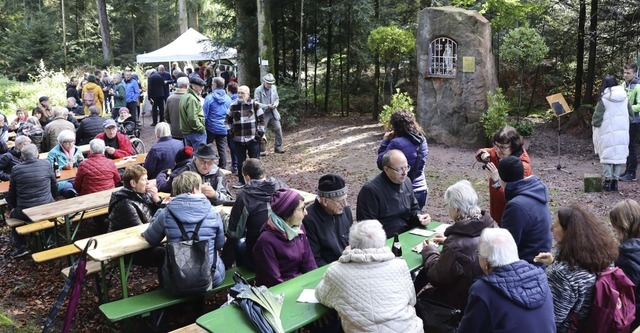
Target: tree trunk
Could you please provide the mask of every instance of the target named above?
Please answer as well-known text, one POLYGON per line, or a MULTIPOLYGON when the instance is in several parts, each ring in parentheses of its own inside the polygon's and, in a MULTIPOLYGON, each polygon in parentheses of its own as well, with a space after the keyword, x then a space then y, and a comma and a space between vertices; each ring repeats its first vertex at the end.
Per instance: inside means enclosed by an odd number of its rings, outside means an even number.
MULTIPOLYGON (((345 117, 344 106, 344 88, 343 81, 344 83, 343 77, 344 73, 343 68, 343 48, 342 44, 339 44, 339 82, 340 104, 340 110, 341 116, 345 117)), ((342 35, 342 27, 340 24, 339 29, 338 37, 342 35)))
POLYGON ((575 111, 580 107, 582 99, 582 92, 584 57, 584 31, 586 16, 586 7, 585 0, 580 0, 579 19, 578 23, 576 59, 576 69, 575 92, 573 107, 575 111))
POLYGON ((595 77, 596 57, 597 36, 598 14, 598 0, 591 0, 591 11, 590 13, 591 17, 589 31, 589 52, 588 67, 586 81, 586 87, 584 99, 584 104, 593 105, 593 93, 595 77))
MULTIPOLYGON (((373 119, 378 120, 381 108, 380 105, 380 100, 379 96, 380 92, 380 62, 379 55, 376 53, 374 57, 374 75, 375 87, 374 98, 373 105, 374 103, 373 114, 373 119)), ((374 7, 374 11, 375 15, 376 23, 379 23, 380 19, 380 0, 375 0, 374 7)))
POLYGON ((271 29, 271 24, 270 5, 269 0, 256 0, 257 8, 256 14, 257 18, 258 36, 258 48, 261 61, 260 72, 260 79, 269 72, 273 72, 273 39, 271 29), (266 65, 262 65, 264 61, 268 61, 266 65))
POLYGON ((348 20, 347 25, 347 34, 346 39, 347 37, 346 70, 346 88, 347 86, 346 93, 346 103, 347 109, 346 115, 349 116, 350 112, 350 84, 351 62, 351 21, 352 17, 351 16, 352 8, 350 5, 349 7, 347 19, 348 20))
POLYGON ((61 19, 62 25, 63 43, 63 47, 64 67, 65 72, 67 69, 67 51, 66 34, 65 13, 65 7, 64 0, 61 0, 61 19))
POLYGON ((111 63, 110 35, 110 31, 105 0, 96 0, 96 2, 98 13, 98 18, 100 27, 102 47, 103 59, 104 63, 111 63))
POLYGON ((157 49, 160 48, 160 35, 159 10, 159 6, 157 2, 153 2, 150 6, 152 10, 151 16, 152 32, 152 41, 153 49, 157 49))
POLYGON ((257 62, 258 56, 258 44, 257 37, 258 35, 255 23, 256 9, 256 0, 235 0, 236 18, 236 28, 238 35, 238 40, 240 41, 237 64, 238 74, 238 81, 250 87, 256 87, 260 84, 260 80, 258 76, 259 70, 259 66, 257 62))
POLYGON ((187 9, 186 0, 178 0, 178 20, 179 24, 180 34, 182 34, 188 30, 188 26, 187 9))
MULTIPOLYGON (((330 92, 331 64, 332 53, 333 45, 332 37, 333 29, 333 16, 331 12, 329 12, 329 19, 327 23, 327 45, 325 83, 324 109, 324 113, 327 114, 329 110, 328 109, 329 98, 330 92)), ((328 7, 331 8, 332 6, 332 0, 329 0, 328 7)))
POLYGON ((314 108, 316 111, 318 107, 317 102, 317 83, 318 61, 318 56, 317 52, 318 46, 318 10, 314 11, 315 14, 314 19, 314 75, 313 84, 314 104, 314 108))

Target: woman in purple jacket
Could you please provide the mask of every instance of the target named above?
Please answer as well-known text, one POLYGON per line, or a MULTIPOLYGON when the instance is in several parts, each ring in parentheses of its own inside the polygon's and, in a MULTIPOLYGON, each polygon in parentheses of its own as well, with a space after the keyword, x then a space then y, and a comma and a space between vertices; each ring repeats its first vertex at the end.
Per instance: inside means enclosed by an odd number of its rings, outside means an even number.
POLYGON ((271 212, 267 221, 262 228, 261 233, 253 250, 256 276, 256 284, 270 287, 317 268, 315 260, 302 224, 306 211, 304 201, 301 195, 290 189, 280 189, 273 194, 270 201, 271 212))

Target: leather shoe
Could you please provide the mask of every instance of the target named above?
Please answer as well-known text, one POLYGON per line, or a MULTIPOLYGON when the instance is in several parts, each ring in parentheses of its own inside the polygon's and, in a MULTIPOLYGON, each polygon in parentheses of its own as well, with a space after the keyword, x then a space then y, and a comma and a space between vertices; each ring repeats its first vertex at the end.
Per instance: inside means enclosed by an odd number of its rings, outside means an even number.
POLYGON ((284 154, 286 151, 280 148, 276 148, 275 150, 274 148, 274 152, 280 154, 284 154))

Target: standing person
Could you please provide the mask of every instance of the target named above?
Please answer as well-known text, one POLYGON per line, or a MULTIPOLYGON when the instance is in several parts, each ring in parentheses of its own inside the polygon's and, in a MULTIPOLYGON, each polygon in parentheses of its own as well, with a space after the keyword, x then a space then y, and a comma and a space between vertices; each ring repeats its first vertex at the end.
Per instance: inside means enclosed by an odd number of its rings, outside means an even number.
POLYGON ((381 171, 383 167, 382 158, 387 151, 394 149, 402 151, 406 158, 410 169, 407 176, 411 179, 415 197, 417 199, 420 211, 425 206, 428 198, 428 189, 424 172, 428 151, 427 141, 424 132, 411 112, 406 110, 395 111, 391 116, 390 121, 392 131, 386 132, 378 150, 377 166, 381 171))
POLYGON ((91 154, 78 167, 77 173, 73 183, 75 189, 79 195, 83 195, 113 188, 121 179, 117 169, 115 163, 104 155, 105 147, 104 141, 100 139, 94 139, 89 142, 91 154))
POLYGON ((165 115, 164 115, 166 123, 170 124, 171 134, 174 139, 183 140, 183 134, 180 128, 180 101, 183 95, 184 96, 188 89, 189 81, 187 77, 177 79, 176 88, 172 94, 167 98, 166 102, 165 115))
POLYGON ((89 114, 88 108, 93 105, 97 106, 100 111, 100 116, 102 116, 102 107, 104 103, 104 93, 102 88, 99 84, 97 77, 92 74, 87 77, 87 84, 83 86, 82 91, 82 97, 84 108, 84 114, 89 114))
POLYGON ((226 123, 230 126, 234 141, 238 163, 238 182, 232 186, 237 189, 244 187, 245 183, 242 174, 242 165, 247 158, 259 158, 259 143, 265 131, 265 121, 263 111, 258 104, 251 100, 249 87, 241 85, 238 89, 238 97, 236 101, 231 104, 226 116, 226 123))
POLYGON ((161 75, 154 69, 152 69, 150 74, 148 77, 147 93, 152 105, 152 124, 149 126, 154 127, 158 122, 158 115, 160 122, 164 122, 164 81, 161 75))
POLYGON ((179 105, 180 127, 183 134, 186 146, 190 146, 195 149, 199 147, 200 143, 205 143, 206 141, 205 122, 201 99, 200 96, 205 85, 204 81, 197 77, 190 79, 191 88, 181 97, 179 105))
POLYGON ((530 164, 530 159, 523 146, 523 139, 513 127, 505 126, 496 133, 493 138, 494 146, 490 148, 479 149, 475 154, 477 162, 486 163, 486 172, 489 179, 490 209, 490 216, 500 225, 506 203, 504 189, 501 185, 497 167, 500 160, 508 156, 513 156, 517 157, 521 160, 524 167, 524 176, 527 177, 534 174, 530 164))
POLYGON ((78 79, 75 77, 71 77, 69 82, 66 87, 66 97, 68 98, 73 97, 78 105, 82 105, 82 102, 80 98, 80 95, 77 88, 78 84, 78 79))
POLYGON ((226 168, 226 151, 227 127, 225 123, 226 114, 232 101, 224 89, 224 80, 218 76, 212 79, 213 91, 206 96, 203 107, 205 120, 205 125, 207 136, 206 143, 210 144, 215 141, 216 146, 219 157, 219 168, 226 168))
POLYGON ((629 144, 628 148, 629 152, 626 163, 626 169, 620 179, 622 181, 636 181, 637 157, 637 138, 640 131, 640 80, 637 76, 638 69, 636 64, 632 63, 624 65, 623 72, 624 81, 622 86, 625 90, 634 115, 634 117, 629 127, 629 144))
POLYGON ((130 111, 133 117, 135 122, 137 123, 138 118, 137 108, 138 110, 138 99, 140 95, 140 87, 137 81, 133 77, 131 71, 125 70, 124 74, 125 82, 125 94, 126 106, 130 111))
MULTIPOLYGON (((232 172, 236 173, 238 172, 236 151, 234 142, 233 137, 233 132, 229 124, 227 122, 227 145, 229 148, 230 156, 232 167, 232 172)), ((237 100, 238 86, 237 82, 230 82, 227 86, 227 91, 232 103, 233 103, 237 100)))
POLYGON ((113 79, 109 75, 108 71, 104 71, 101 78, 100 83, 101 83, 104 95, 104 113, 111 113, 113 109, 112 104, 113 96, 111 92, 113 91, 114 83, 113 79))
POLYGON ((111 115, 114 120, 119 117, 119 112, 118 114, 120 108, 126 107, 127 103, 126 98, 126 87, 124 82, 123 82, 121 74, 117 73, 113 76, 114 85, 110 92, 114 99, 114 106, 112 110, 112 114, 111 115))
POLYGON ((254 92, 254 99, 260 106, 264 112, 265 130, 271 122, 275 137, 274 153, 285 153, 285 151, 282 147, 283 141, 281 125, 280 121, 281 116, 277 109, 279 102, 279 98, 276 85, 275 84, 276 80, 272 74, 268 72, 263 79, 263 84, 256 88, 254 92))
POLYGON ((598 128, 597 132, 598 136, 594 144, 604 171, 604 178, 603 191, 618 191, 618 182, 623 165, 626 163, 629 152, 629 122, 634 120, 634 115, 623 87, 619 85, 614 76, 607 75, 603 80, 600 92, 600 99, 597 104, 592 119, 592 126, 598 128))
MULTIPOLYGON (((165 71, 165 67, 163 65, 159 65, 157 69, 164 82, 164 97, 165 105, 167 100, 167 99, 170 95, 170 91, 169 86, 175 82, 169 72, 165 71)), ((166 104, 165 106, 165 111, 166 109, 166 104)))

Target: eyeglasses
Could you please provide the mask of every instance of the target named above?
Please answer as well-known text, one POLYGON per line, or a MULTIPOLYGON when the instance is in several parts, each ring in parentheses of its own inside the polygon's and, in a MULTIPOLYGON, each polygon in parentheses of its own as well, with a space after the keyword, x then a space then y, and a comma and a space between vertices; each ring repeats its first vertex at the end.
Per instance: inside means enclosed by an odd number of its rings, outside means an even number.
POLYGON ((408 173, 410 170, 410 166, 408 166, 400 168, 395 168, 390 166, 386 166, 390 169, 394 171, 399 174, 401 174, 408 173))
POLYGON ((345 207, 349 204, 347 202, 347 198, 346 196, 342 198, 327 198, 331 201, 332 201, 341 207, 345 207))
POLYGON ((71 141, 63 141, 62 143, 63 145, 68 144, 74 144, 75 142, 75 140, 71 141))
POLYGON ((499 150, 505 152, 503 151, 507 151, 512 147, 509 145, 505 145, 507 146, 501 145, 496 144, 498 143, 494 143, 494 147, 495 147, 499 150))

